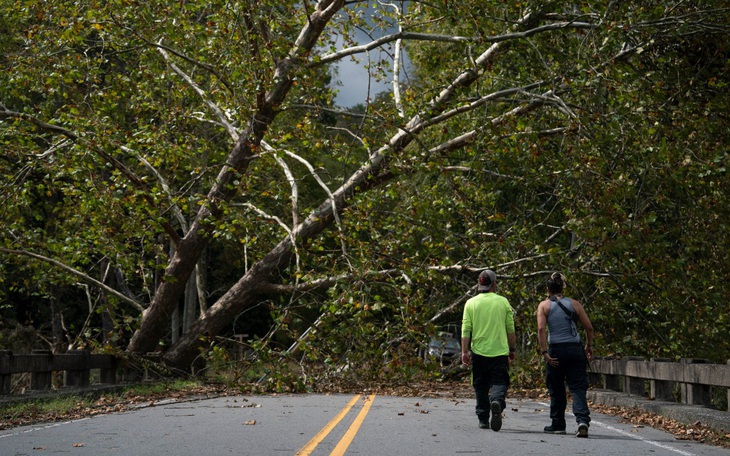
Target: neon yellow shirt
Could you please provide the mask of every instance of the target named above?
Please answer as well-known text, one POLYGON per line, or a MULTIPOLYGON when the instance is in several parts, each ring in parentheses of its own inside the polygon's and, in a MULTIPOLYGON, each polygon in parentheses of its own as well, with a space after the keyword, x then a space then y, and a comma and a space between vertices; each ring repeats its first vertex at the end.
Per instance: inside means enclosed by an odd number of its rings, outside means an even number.
POLYGON ((509 348, 507 334, 515 333, 513 310, 507 299, 500 295, 490 292, 488 293, 481 293, 469 299, 465 304, 462 323, 462 338, 471 338, 471 351, 478 355, 490 357, 509 355, 509 348))

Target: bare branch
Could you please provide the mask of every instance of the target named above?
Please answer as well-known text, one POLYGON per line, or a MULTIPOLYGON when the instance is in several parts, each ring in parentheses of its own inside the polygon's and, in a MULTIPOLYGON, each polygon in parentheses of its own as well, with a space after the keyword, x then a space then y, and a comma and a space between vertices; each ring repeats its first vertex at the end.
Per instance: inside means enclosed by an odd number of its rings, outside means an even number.
POLYGON ((50 155, 53 155, 57 151, 73 143, 70 139, 65 138, 56 144, 54 144, 48 149, 44 152, 40 154, 36 154, 35 157, 38 159, 43 159, 50 155))
POLYGON ((570 28, 581 29, 591 29, 596 27, 595 24, 583 22, 574 22, 568 21, 549 24, 534 28, 526 31, 510 33, 488 37, 470 37, 451 35, 432 34, 402 31, 382 37, 365 44, 348 48, 329 54, 323 56, 311 65, 318 66, 330 63, 351 55, 363 53, 375 49, 391 42, 407 40, 440 42, 453 43, 466 43, 470 42, 475 43, 481 42, 492 43, 498 43, 511 40, 521 39, 545 32, 560 29, 570 28))
MULTIPOLYGON (((428 267, 428 270, 446 274, 451 274, 459 272, 464 272, 472 274, 477 274, 487 268, 487 266, 483 266, 479 267, 475 266, 455 265, 449 266, 434 266, 428 267)), ((496 271, 522 263, 533 261, 550 256, 548 254, 541 254, 523 258, 512 261, 495 265, 488 267, 496 271)), ((503 277, 503 274, 498 274, 498 277, 503 277)))
MULTIPOLYGON (((460 135, 442 143, 430 149, 429 153, 434 154, 444 154, 450 151, 457 150, 462 148, 476 139, 480 135, 484 133, 489 125, 480 127, 460 135)), ((532 103, 523 106, 519 106, 501 115, 491 119, 490 125, 497 125, 503 122, 507 119, 533 110, 544 104, 542 103, 532 103)))
POLYGON ((60 126, 47 123, 40 120, 35 117, 30 115, 9 110, 2 105, 2 110, 0 110, 0 120, 5 119, 11 119, 16 118, 25 120, 45 130, 63 135, 64 136, 73 141, 78 140, 78 135, 70 130, 60 126))
POLYGON ((170 67, 176 73, 200 96, 203 101, 216 116, 219 120, 220 124, 226 129, 234 142, 237 142, 239 138, 238 132, 228 119, 223 111, 214 103, 207 98, 206 94, 190 77, 171 61, 168 53, 162 47, 158 47, 158 50, 170 67))
MULTIPOLYGON (((400 71, 401 59, 402 39, 400 38, 395 41, 395 48, 393 60, 393 80, 392 84, 395 107, 398 112, 399 117, 404 118, 405 116, 404 109, 402 104, 400 88, 400 71)), ((394 9, 400 19, 401 13, 400 9, 395 3, 382 3, 383 5, 388 6, 394 9)), ((398 27, 399 32, 403 32, 403 28, 399 19, 398 27)))
MULTIPOLYGON (((338 211, 337 212, 336 202, 330 189, 324 182, 316 172, 313 166, 304 158, 288 150, 284 150, 286 154, 297 160, 301 163, 306 166, 310 173, 323 190, 325 191, 331 201, 334 220, 339 232, 342 233, 342 226, 338 211)), ((343 256, 347 258, 347 251, 346 244, 343 238, 340 239, 343 256)))
MULTIPOLYGON (((424 129, 430 126, 439 124, 449 119, 464 113, 472 111, 482 106, 491 101, 499 100, 509 95, 524 94, 531 89, 546 85, 546 81, 540 81, 521 87, 511 88, 493 92, 467 104, 462 105, 448 111, 446 111, 439 115, 435 116, 420 124, 420 127, 424 129)), ((543 98, 553 92, 548 92, 543 98)), ((493 119, 492 124, 496 123, 493 119)), ((539 104, 544 104, 544 100, 543 102, 539 104)))
POLYGON ((173 211, 181 226, 183 232, 187 232, 188 228, 188 224, 178 205, 175 202, 167 182, 164 178, 149 161, 134 150, 122 145, 121 149, 126 152, 134 154, 156 177, 171 203, 173 211))
POLYGON ((444 172, 456 171, 468 173, 482 173, 490 175, 499 178, 521 181, 526 179, 520 176, 507 175, 488 170, 480 170, 465 166, 447 166, 441 168, 444 172))
POLYGON ((251 210, 267 220, 271 220, 276 222, 281 228, 285 230, 291 238, 292 231, 279 217, 269 214, 250 203, 243 203, 241 204, 232 204, 232 206, 240 206, 245 207, 251 210))
POLYGON ((287 294, 297 292, 306 292, 331 287, 340 282, 346 281, 351 282, 357 280, 377 280, 402 276, 403 272, 399 269, 388 269, 386 270, 341 274, 311 281, 294 284, 284 284, 268 283, 262 286, 262 291, 269 293, 274 293, 287 294))
POLYGON ((274 153, 273 155, 274 159, 277 163, 282 169, 290 185, 291 189, 292 213, 292 226, 297 226, 299 218, 298 213, 298 186, 293 174, 291 170, 284 160, 274 153))

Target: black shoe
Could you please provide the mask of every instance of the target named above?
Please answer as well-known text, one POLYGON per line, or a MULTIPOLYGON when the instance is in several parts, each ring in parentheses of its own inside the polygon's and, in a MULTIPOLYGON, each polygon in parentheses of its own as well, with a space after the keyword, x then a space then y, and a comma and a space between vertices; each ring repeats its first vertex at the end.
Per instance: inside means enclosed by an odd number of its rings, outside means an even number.
POLYGON ((501 407, 498 401, 494 401, 490 404, 492 417, 490 425, 491 429, 496 432, 500 430, 502 425, 501 407))
POLYGON ((488 421, 479 420, 479 428, 482 429, 488 429, 490 426, 488 421))
POLYGON ((588 429, 589 427, 587 423, 579 423, 578 428, 578 430, 576 434, 576 437, 587 438, 588 436, 588 429))
POLYGON ((565 429, 558 429, 551 425, 544 428, 544 432, 550 434, 557 434, 562 435, 566 434, 566 433, 565 429))

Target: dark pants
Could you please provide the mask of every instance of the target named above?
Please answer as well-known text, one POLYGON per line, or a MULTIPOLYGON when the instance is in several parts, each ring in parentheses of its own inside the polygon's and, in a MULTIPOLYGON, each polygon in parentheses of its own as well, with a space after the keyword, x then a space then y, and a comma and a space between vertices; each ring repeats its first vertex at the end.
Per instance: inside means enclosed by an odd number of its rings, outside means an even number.
POLYGON ((472 384, 474 388, 476 399, 476 414, 480 421, 489 422, 490 406, 491 402, 496 401, 500 404, 500 410, 504 410, 506 406, 505 400, 508 387, 510 383, 509 372, 509 356, 488 357, 472 354, 472 384))
POLYGON ((550 406, 550 415, 554 429, 566 429, 565 413, 567 405, 566 384, 572 395, 572 409, 577 423, 590 423, 590 415, 587 403, 586 392, 589 384, 587 372, 587 360, 583 347, 580 343, 573 344, 555 344, 550 346, 549 353, 550 357, 558 359, 558 366, 547 365, 547 386, 551 397, 550 406))

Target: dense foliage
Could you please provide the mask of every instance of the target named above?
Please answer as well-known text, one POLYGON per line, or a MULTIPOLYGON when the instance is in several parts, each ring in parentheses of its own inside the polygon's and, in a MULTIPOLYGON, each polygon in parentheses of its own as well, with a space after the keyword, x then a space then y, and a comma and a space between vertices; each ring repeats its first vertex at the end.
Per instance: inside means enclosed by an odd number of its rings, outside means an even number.
POLYGON ((379 379, 385 372, 404 381, 429 371, 417 355, 430 333, 459 327, 461 304, 472 294, 479 270, 489 267, 498 272, 500 290, 516 308, 524 365, 537 365, 534 308, 544 293, 545 272, 560 269, 569 277, 569 295, 583 302, 598 331, 597 354, 708 358, 723 363, 730 355, 727 348, 728 192, 730 10, 703 2, 483 2, 373 3, 262 1, 237 3, 0 0, 0 136, 1 216, 0 241, 1 345, 18 350, 50 340, 55 349, 86 345, 138 354, 159 350, 168 365, 188 371, 202 359, 218 367, 240 352, 268 367, 268 377, 281 382, 277 367, 284 358, 307 365, 294 383, 326 378, 379 379), (335 106, 337 64, 356 57, 368 62, 371 78, 391 78, 394 63, 403 64, 400 45, 409 58, 396 91, 380 94, 353 108, 335 106), (376 38, 399 32, 379 45, 387 59, 377 60, 351 39, 356 31, 376 38), (27 343, 27 327, 44 336, 27 343), (246 333, 245 348, 230 340, 246 333))

